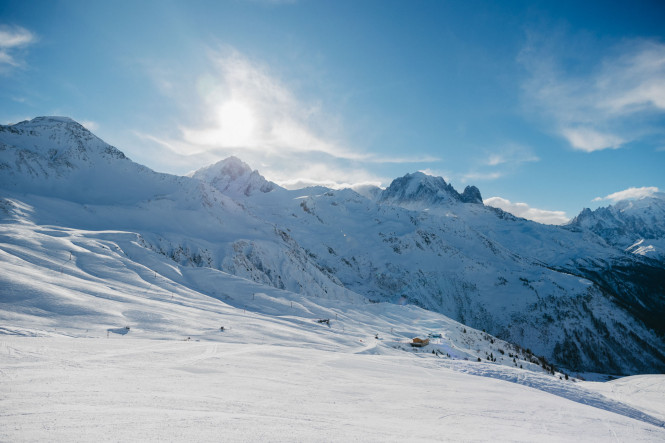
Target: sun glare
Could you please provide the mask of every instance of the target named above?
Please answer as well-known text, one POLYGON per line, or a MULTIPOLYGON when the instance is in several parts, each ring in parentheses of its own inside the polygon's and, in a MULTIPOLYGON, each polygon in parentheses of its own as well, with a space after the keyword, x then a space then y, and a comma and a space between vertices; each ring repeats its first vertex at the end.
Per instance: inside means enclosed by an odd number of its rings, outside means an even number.
POLYGON ((217 117, 220 130, 221 140, 225 145, 241 145, 246 144, 251 140, 255 125, 255 118, 251 109, 248 105, 240 101, 234 100, 226 102, 219 107, 217 117))

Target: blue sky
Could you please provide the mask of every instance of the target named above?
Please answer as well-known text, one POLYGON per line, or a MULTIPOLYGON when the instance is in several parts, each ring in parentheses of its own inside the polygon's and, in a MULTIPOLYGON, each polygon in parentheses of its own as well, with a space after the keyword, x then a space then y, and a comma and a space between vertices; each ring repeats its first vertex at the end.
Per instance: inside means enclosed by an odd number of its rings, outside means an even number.
POLYGON ((587 207, 605 206, 622 197, 637 197, 665 189, 665 6, 659 1, 616 2, 350 1, 109 1, 0 1, 0 124, 14 123, 41 115, 70 115, 134 160, 158 171, 183 174, 235 154, 272 180, 289 187, 315 183, 337 186, 371 183, 386 186, 396 177, 418 170, 442 176, 460 190, 470 184, 478 186, 487 202, 526 217, 558 224, 587 207))

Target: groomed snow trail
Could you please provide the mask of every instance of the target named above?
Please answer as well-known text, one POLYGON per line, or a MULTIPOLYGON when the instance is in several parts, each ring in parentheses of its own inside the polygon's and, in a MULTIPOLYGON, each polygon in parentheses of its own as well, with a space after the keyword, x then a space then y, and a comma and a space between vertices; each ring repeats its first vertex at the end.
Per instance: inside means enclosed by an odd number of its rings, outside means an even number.
MULTIPOLYGON (((665 429, 595 405, 587 405, 525 386, 486 376, 474 376, 439 366, 435 358, 418 358, 408 353, 360 354, 266 344, 262 345, 185 341, 136 339, 129 335, 107 338, 29 337, 3 336, 0 340, 0 441, 302 441, 532 441, 536 438, 546 441, 663 441, 665 429)), ((536 376, 534 384, 542 383, 536 376)))

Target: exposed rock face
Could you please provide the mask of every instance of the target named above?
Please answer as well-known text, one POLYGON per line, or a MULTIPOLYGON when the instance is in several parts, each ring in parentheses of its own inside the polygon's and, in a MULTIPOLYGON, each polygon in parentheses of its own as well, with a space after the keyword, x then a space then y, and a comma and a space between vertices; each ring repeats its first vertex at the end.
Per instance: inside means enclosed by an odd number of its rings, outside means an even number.
POLYGON ((461 193, 460 200, 465 203, 483 204, 482 196, 478 188, 474 186, 467 186, 462 194, 461 193))
POLYGON ((441 177, 430 176, 420 172, 415 172, 393 180, 390 186, 383 191, 379 198, 380 202, 410 206, 419 205, 443 205, 457 202, 482 204, 482 198, 479 190, 474 186, 467 186, 463 194, 459 194, 456 190, 441 177))

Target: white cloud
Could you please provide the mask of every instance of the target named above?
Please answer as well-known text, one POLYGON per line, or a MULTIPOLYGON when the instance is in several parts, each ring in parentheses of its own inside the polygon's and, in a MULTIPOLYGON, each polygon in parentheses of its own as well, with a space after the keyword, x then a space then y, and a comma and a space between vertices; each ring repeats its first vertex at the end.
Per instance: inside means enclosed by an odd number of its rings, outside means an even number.
POLYGON ((607 61, 598 79, 599 89, 605 92, 611 92, 601 102, 601 107, 618 114, 636 112, 649 109, 665 110, 665 44, 649 41, 641 41, 629 45, 625 48, 625 52, 615 59, 607 61))
POLYGON ((214 71, 199 78, 198 91, 202 106, 200 124, 181 127, 183 141, 202 149, 230 149, 241 148, 246 151, 259 151, 282 157, 298 154, 315 152, 327 154, 335 158, 358 160, 366 158, 366 154, 347 148, 338 138, 322 135, 321 124, 326 118, 317 106, 303 102, 294 95, 289 88, 271 74, 267 68, 233 50, 210 53, 214 71))
POLYGON ((611 48, 599 59, 594 60, 593 52, 588 48, 577 54, 571 48, 584 45, 567 45, 565 51, 556 45, 566 38, 533 33, 518 58, 531 74, 528 81, 523 85, 528 104, 536 109, 551 122, 552 129, 569 142, 574 149, 590 152, 606 149, 614 149, 662 130, 649 125, 646 115, 662 115, 665 111, 665 44, 647 40, 632 40, 611 48))
POLYGON ((545 224, 560 225, 567 223, 570 219, 565 213, 564 211, 556 211, 546 210, 530 207, 527 203, 518 202, 514 203, 506 199, 499 197, 491 197, 484 200, 484 204, 493 207, 499 208, 516 216, 545 224))
POLYGON ((22 66, 23 62, 20 58, 19 51, 36 41, 35 35, 26 29, 19 26, 12 26, 0 25, 0 70, 5 70, 9 68, 13 68, 22 66))
POLYGON ((485 165, 494 167, 503 165, 512 166, 517 166, 523 163, 532 162, 538 162, 540 159, 534 154, 530 148, 516 143, 510 143, 490 152, 484 162, 485 165))
POLYGON ((459 180, 463 183, 497 180, 511 174, 525 163, 537 162, 541 159, 535 155, 530 147, 513 142, 509 142, 499 146, 490 150, 486 150, 486 155, 482 158, 476 160, 474 169, 458 176, 459 180))
POLYGON ((597 197, 593 199, 594 202, 601 201, 610 200, 614 202, 630 199, 637 199, 651 196, 659 192, 659 189, 656 187, 632 187, 625 190, 619 191, 608 195, 604 197, 597 197))
POLYGON ((150 158, 152 167, 170 172, 181 173, 197 169, 232 155, 236 156, 256 168, 269 179, 287 187, 318 184, 336 188, 350 186, 360 183, 382 183, 381 179, 367 170, 363 165, 382 163, 432 162, 440 160, 432 156, 417 155, 401 157, 388 157, 347 145, 339 118, 325 113, 322 103, 306 101, 296 95, 296 90, 277 77, 267 66, 232 49, 209 51, 206 67, 202 68, 192 92, 172 68, 160 68, 158 63, 144 63, 146 71, 153 80, 157 89, 180 106, 185 116, 172 132, 156 133, 135 132, 141 139, 149 144, 137 157, 141 157, 151 150, 164 153, 150 158))
POLYGON ((335 189, 350 188, 365 185, 379 186, 385 180, 362 168, 348 168, 325 162, 315 162, 308 160, 299 162, 289 159, 290 166, 280 162, 260 165, 260 172, 272 181, 288 189, 297 189, 308 186, 323 186, 335 189))
POLYGON ((368 154, 367 157, 363 158, 364 161, 374 163, 396 163, 400 164, 407 163, 425 163, 438 162, 443 159, 429 155, 406 157, 387 157, 382 155, 372 154, 368 154))
POLYGON ((98 130, 100 126, 99 125, 98 123, 90 120, 82 120, 81 119, 80 124, 90 131, 94 132, 98 130))
POLYGON ((489 172, 470 172, 465 174, 461 176, 461 181, 464 183, 475 181, 486 181, 495 180, 504 177, 505 173, 501 171, 493 171, 489 172))
POLYGON ((565 137, 574 148, 587 152, 591 152, 610 148, 615 149, 619 148, 624 142, 623 138, 607 133, 601 133, 592 129, 586 128, 567 128, 561 130, 562 135, 565 137))

